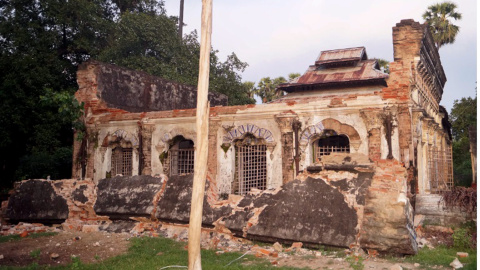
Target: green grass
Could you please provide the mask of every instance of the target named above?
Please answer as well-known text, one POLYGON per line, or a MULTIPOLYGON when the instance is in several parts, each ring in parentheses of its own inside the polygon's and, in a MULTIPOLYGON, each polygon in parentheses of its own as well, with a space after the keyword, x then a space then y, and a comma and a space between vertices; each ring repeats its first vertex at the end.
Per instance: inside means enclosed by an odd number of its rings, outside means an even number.
POLYGON ((30 252, 30 256, 34 259, 38 259, 39 258, 41 254, 41 250, 40 249, 36 249, 30 252))
MULTIPOLYGON (((23 238, 18 235, 8 235, 4 236, 0 236, 0 243, 8 242, 13 241, 18 241, 22 239, 23 238)), ((26 237, 24 238, 37 238, 51 236, 58 234, 57 232, 43 232, 41 233, 34 233, 30 234, 26 237)))
MULTIPOLYGON (((0 269, 76 269, 84 270, 93 269, 113 269, 117 270, 128 269, 160 269, 167 266, 188 266, 188 253, 185 249, 186 243, 180 243, 170 239, 142 237, 143 238, 132 238, 130 247, 128 253, 93 264, 85 264, 77 259, 72 259, 72 263, 67 266, 59 267, 49 267, 39 266, 36 264, 21 268, 17 267, 0 267, 0 269)), ((284 267, 276 267, 271 265, 269 261, 257 258, 252 255, 247 255, 236 261, 244 253, 224 253, 217 255, 214 250, 202 250, 202 268, 210 270, 220 269, 239 270, 252 270, 271 269, 292 270, 300 268, 284 267)), ((169 269, 187 269, 185 268, 166 268, 169 269)))
POLYGON ((0 236, 0 243, 8 242, 13 241, 17 241, 21 239, 23 239, 18 235, 7 235, 5 236, 0 236))
MULTIPOLYGON (((104 261, 91 264, 84 264, 77 258, 72 258, 72 262, 68 266, 52 267, 40 266, 36 263, 23 268, 17 267, 4 267, 0 266, 0 269, 78 269, 82 270, 93 269, 113 269, 117 270, 128 269, 160 269, 167 266, 187 266, 188 262, 188 253, 185 248, 186 242, 176 242, 170 239, 142 237, 130 239, 130 247, 127 253, 104 261)), ((249 254, 241 258, 243 253, 229 253, 216 254, 215 250, 202 250, 202 265, 203 269, 214 270, 218 269, 249 270, 271 269, 292 270, 300 268, 286 267, 278 267, 272 266, 268 260, 257 258, 249 254)), ((454 259, 458 251, 469 252, 468 258, 458 258, 464 265, 464 269, 476 269, 476 250, 470 249, 449 248, 444 246, 441 246, 434 249, 422 248, 416 256, 411 256, 401 259, 402 262, 419 263, 423 269, 430 269, 435 265, 441 265, 447 267, 454 259)), ((353 260, 347 255, 347 261, 353 269, 363 269, 363 260, 353 260)), ((341 252, 329 250, 328 252, 335 253, 338 258, 346 255, 341 252)), ((187 269, 185 268, 168 268, 165 270, 174 269, 187 269)), ((399 259, 392 258, 395 262, 399 259)), ((322 248, 324 253, 326 248, 322 248)))
POLYGON ((440 265, 448 267, 451 262, 457 257, 456 254, 458 252, 466 252, 470 255, 465 258, 458 258, 461 263, 465 265, 463 269, 476 269, 476 265, 477 255, 476 250, 470 249, 461 249, 451 248, 443 246, 439 246, 434 249, 429 249, 426 247, 420 249, 417 255, 408 257, 405 260, 405 262, 418 263, 423 266, 429 266, 440 265))

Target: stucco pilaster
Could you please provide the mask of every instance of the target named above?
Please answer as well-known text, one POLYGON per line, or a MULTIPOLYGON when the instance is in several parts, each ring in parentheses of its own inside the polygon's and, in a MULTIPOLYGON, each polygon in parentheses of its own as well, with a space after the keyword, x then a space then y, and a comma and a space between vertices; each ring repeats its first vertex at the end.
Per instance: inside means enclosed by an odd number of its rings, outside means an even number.
POLYGON ((152 133, 154 132, 155 128, 154 124, 145 121, 140 123, 140 130, 142 141, 142 159, 143 159, 142 163, 141 174, 144 175, 151 175, 152 173, 152 133))
POLYGON ((368 135, 368 154, 369 158, 373 161, 381 159, 381 125, 382 121, 380 117, 380 110, 360 110, 360 114, 364 122, 367 129, 368 135))
POLYGON ((283 184, 293 180, 295 176, 294 163, 294 141, 293 128, 292 128, 294 120, 298 118, 296 114, 290 113, 283 113, 275 115, 275 119, 281 132, 282 160, 282 180, 283 184))
POLYGON ((217 152, 220 151, 219 145, 217 139, 217 135, 218 131, 221 126, 221 119, 218 117, 211 117, 209 120, 209 128, 208 137, 209 143, 208 148, 209 146, 207 164, 208 172, 212 177, 209 177, 213 180, 215 176, 216 178, 217 172, 217 152))

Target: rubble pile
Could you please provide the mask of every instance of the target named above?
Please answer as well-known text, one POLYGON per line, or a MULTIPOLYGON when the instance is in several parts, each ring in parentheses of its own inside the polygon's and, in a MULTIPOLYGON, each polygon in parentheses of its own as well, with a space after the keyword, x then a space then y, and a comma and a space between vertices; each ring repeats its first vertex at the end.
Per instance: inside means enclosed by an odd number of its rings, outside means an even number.
POLYGON ((9 235, 20 235, 21 237, 25 237, 32 233, 56 232, 61 232, 60 225, 56 226, 47 226, 43 224, 39 223, 27 223, 21 222, 16 225, 2 225, 1 228, 0 235, 4 236, 9 235))

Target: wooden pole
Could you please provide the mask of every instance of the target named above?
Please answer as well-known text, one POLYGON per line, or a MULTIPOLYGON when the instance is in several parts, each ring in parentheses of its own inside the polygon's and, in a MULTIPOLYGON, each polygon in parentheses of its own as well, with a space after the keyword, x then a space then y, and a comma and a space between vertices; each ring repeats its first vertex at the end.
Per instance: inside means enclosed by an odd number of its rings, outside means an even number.
POLYGON ((182 40, 183 34, 183 28, 184 24, 183 21, 184 5, 184 0, 180 0, 180 4, 179 21, 179 36, 180 40, 182 40))
POLYGON ((199 71, 196 116, 196 127, 197 139, 195 147, 195 154, 194 175, 190 215, 188 249, 189 261, 188 270, 201 270, 201 250, 200 245, 202 217, 205 186, 207 171, 208 145, 208 119, 209 115, 208 96, 210 60, 212 22, 212 0, 202 0, 202 12, 201 35, 199 71))

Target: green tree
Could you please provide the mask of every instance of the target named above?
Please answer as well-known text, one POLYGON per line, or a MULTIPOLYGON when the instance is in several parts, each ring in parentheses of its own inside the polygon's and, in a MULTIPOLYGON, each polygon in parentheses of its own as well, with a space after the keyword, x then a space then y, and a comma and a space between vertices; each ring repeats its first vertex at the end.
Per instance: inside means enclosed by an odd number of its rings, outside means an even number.
POLYGON ((422 15, 425 20, 429 26, 431 32, 435 43, 438 49, 445 44, 454 43, 455 38, 459 31, 459 27, 455 25, 451 22, 451 19, 458 20, 462 19, 462 15, 456 11, 457 7, 455 3, 446 1, 448 2, 439 3, 432 5, 428 7, 427 11, 422 15))
POLYGON ((246 81, 242 83, 244 84, 243 85, 246 90, 248 94, 248 97, 253 99, 256 92, 255 93, 256 89, 255 86, 255 82, 250 81, 246 81))
MULTIPOLYGON (((211 62, 210 77, 210 90, 227 95, 229 98, 228 105, 236 105, 251 104, 256 103, 254 99, 249 97, 249 91, 241 81, 240 73, 244 71, 248 64, 239 60, 235 53, 230 54, 225 62, 220 62, 214 53, 212 54, 213 62, 211 62)), ((198 68, 194 69, 199 73, 198 72, 198 68)))
POLYGON ((23 178, 44 177, 51 175, 59 178, 70 177, 71 159, 63 159, 71 154, 71 148, 73 140, 71 121, 62 114, 59 114, 60 104, 39 101, 41 96, 47 96, 49 91, 65 92, 72 96, 76 87, 75 72, 77 63, 88 56, 88 51, 93 50, 102 43, 101 36, 106 36, 107 30, 99 28, 110 19, 104 16, 102 8, 94 5, 89 1, 62 1, 48 0, 42 1, 22 0, 3 1, 0 10, 0 97, 2 101, 0 108, 0 154, 1 186, 8 186, 14 180, 23 178), (59 167, 52 164, 44 165, 46 160, 53 160, 63 164, 59 167), (99 27, 98 31, 91 28, 99 27))
MULTIPOLYGON (((132 12, 124 12, 114 28, 106 48, 99 54, 98 59, 102 61, 146 72, 167 79, 191 85, 197 85, 200 46, 196 32, 185 35, 181 41, 178 37, 177 33, 176 18, 156 14, 132 12)), ((220 61, 217 55, 218 51, 212 49, 210 63, 210 90, 227 95, 229 99, 229 105, 237 105, 254 103, 241 81, 241 74, 248 65, 240 60, 233 52, 224 62, 220 61)))
POLYGON ((270 77, 264 77, 259 81, 257 86, 256 93, 261 99, 263 103, 266 103, 271 101, 279 97, 284 94, 276 91, 277 86, 281 83, 284 83, 288 81, 283 77, 279 77, 271 79, 270 77))
MULTIPOLYGON (((79 105, 74 103, 73 95, 76 90, 76 72, 78 64, 92 58, 140 70, 172 80, 197 85, 199 48, 198 38, 194 32, 179 40, 176 19, 166 16, 162 1, 146 0, 41 0, 0 0, 0 98, 3 102, 0 111, 0 186, 4 187, 19 179, 51 176, 52 179, 70 177, 73 136, 72 115, 79 113, 79 105)), ((212 51, 211 89, 229 95, 229 104, 242 104, 255 102, 248 95, 248 90, 241 82, 240 73, 248 66, 232 53, 223 63, 212 51)))
POLYGON ((297 78, 298 77, 302 76, 301 75, 300 73, 291 73, 288 75, 289 81, 290 81, 297 78))
POLYGON ((381 71, 388 74, 390 73, 389 66, 390 62, 384 59, 380 58, 373 58, 378 61, 377 62, 379 66, 381 71))
POLYGON ((452 125, 453 145, 452 153, 453 151, 454 173, 454 178, 457 185, 466 186, 470 186, 472 179, 472 172, 470 152, 470 142, 468 129, 472 126, 476 128, 477 122, 476 115, 477 117, 477 98, 469 97, 454 101, 454 105, 451 111, 450 117, 452 125))
MULTIPOLYGON (((280 84, 288 82, 284 77, 280 76, 272 79, 268 77, 261 78, 256 87, 253 91, 256 95, 260 97, 263 103, 267 103, 284 95, 283 91, 277 91, 277 88, 280 84)), ((288 75, 289 81, 290 81, 300 76, 300 73, 291 73, 288 75)))

